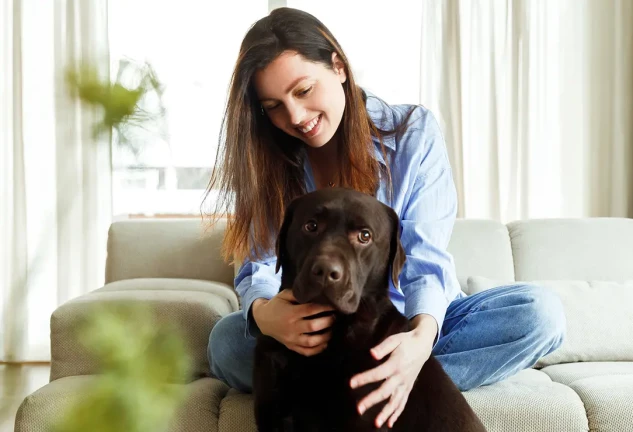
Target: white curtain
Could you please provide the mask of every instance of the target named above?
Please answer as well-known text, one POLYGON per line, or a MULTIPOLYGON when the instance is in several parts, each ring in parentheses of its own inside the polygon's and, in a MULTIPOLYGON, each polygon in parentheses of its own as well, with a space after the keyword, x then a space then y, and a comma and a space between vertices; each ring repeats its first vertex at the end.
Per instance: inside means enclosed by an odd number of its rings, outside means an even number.
POLYGON ((504 222, 527 218, 607 216, 633 216, 633 25, 633 0, 414 0, 367 0, 362 7, 335 0, 288 0, 287 4, 313 13, 329 27, 346 51, 361 84, 391 103, 420 103, 430 108, 439 119, 448 146, 459 195, 459 216, 470 218, 493 218, 504 222))
POLYGON ((633 27, 633 1, 623 0, 425 0, 423 7, 421 100, 439 114, 449 147, 459 190, 461 216, 499 219, 505 221, 528 218, 606 216, 633 217, 633 27))
POLYGON ((9 0, 2 2, 0 14, 2 50, 0 69, 2 92, 0 103, 0 256, 0 361, 45 361, 50 359, 49 332, 50 315, 56 307, 70 299, 100 286, 103 282, 107 230, 111 219, 111 165, 109 136, 93 140, 92 126, 99 115, 69 99, 64 83, 64 70, 86 61, 97 63, 106 78, 108 73, 107 14, 106 0, 9 0))

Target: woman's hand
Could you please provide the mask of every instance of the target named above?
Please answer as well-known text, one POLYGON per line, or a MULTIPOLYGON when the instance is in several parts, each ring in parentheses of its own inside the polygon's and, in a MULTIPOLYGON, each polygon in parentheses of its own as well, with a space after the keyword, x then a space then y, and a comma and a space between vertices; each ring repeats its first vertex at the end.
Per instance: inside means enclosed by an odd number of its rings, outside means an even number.
POLYGON ((386 380, 382 385, 359 402, 358 410, 361 415, 371 407, 389 398, 390 399, 376 419, 376 427, 381 427, 388 419, 388 428, 392 427, 404 409, 411 390, 423 365, 430 356, 437 331, 437 324, 434 318, 428 315, 418 315, 412 320, 413 330, 390 336, 371 350, 373 357, 379 360, 390 354, 389 359, 378 367, 356 375, 352 378, 350 384, 352 388, 357 388, 370 383, 386 380))
POLYGON ((315 318, 310 317, 321 313, 334 310, 332 306, 311 303, 303 304, 298 304, 290 289, 285 289, 269 300, 257 299, 252 306, 252 314, 261 332, 265 335, 271 336, 289 349, 305 356, 311 356, 319 353, 326 349, 328 341, 331 337, 331 327, 335 319, 333 314, 315 318), (319 331, 328 330, 318 334, 309 334, 319 331))

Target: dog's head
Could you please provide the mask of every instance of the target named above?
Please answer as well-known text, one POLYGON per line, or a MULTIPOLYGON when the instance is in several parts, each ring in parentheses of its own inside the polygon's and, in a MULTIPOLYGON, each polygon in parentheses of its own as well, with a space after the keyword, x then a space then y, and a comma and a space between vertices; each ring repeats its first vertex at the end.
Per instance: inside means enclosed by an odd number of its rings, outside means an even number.
POLYGON ((405 261, 405 253, 400 242, 399 218, 392 209, 371 196, 347 189, 331 188, 317 191, 295 199, 286 210, 285 217, 277 239, 277 270, 282 267, 282 288, 291 288, 296 299, 301 303, 313 302, 330 304, 341 313, 350 314, 356 312, 361 299, 366 296, 387 295, 390 276, 395 286, 405 261))

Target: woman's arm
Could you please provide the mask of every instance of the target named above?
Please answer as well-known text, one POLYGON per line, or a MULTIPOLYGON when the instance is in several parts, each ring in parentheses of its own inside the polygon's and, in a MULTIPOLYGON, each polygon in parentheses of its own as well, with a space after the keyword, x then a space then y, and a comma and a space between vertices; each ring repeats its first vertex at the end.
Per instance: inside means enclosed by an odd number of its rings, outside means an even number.
POLYGON ((421 314, 430 315, 435 319, 438 332, 435 342, 442 326, 448 305, 461 291, 456 275, 452 257, 447 251, 457 212, 457 195, 445 143, 435 119, 429 111, 419 108, 422 115, 412 131, 407 133, 400 143, 403 154, 399 157, 418 162, 415 170, 411 168, 408 180, 409 192, 405 197, 401 212, 401 241, 408 258, 399 279, 401 289, 405 298, 405 315, 411 320, 421 314))
POLYGON ((385 381, 380 387, 359 402, 358 410, 362 413, 372 406, 386 399, 390 400, 375 420, 378 428, 385 422, 392 426, 404 409, 412 386, 438 338, 448 305, 458 294, 460 289, 455 273, 452 258, 447 249, 457 211, 457 197, 444 141, 436 121, 428 111, 419 108, 421 116, 398 144, 398 156, 395 168, 409 175, 397 180, 403 189, 399 197, 402 201, 401 220, 401 240, 407 259, 399 280, 405 299, 405 314, 410 320, 410 331, 394 335, 388 338, 370 351, 377 360, 389 355, 389 359, 378 367, 354 376, 350 384, 353 389, 374 382, 385 381))
POLYGON ((247 259, 243 262, 234 281, 237 293, 241 298, 241 304, 247 324, 247 332, 252 336, 256 336, 259 330, 253 319, 253 307, 256 302, 258 307, 264 300, 268 300, 274 297, 279 291, 281 280, 281 274, 275 272, 276 264, 276 256, 269 255, 258 261, 252 261, 247 259))

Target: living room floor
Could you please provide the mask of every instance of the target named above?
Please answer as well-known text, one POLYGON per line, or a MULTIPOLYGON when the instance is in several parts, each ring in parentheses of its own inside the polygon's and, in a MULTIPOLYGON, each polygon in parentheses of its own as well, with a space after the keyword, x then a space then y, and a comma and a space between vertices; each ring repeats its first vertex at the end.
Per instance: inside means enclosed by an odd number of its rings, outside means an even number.
POLYGON ((20 405, 24 398, 49 382, 50 364, 0 364, 0 432, 5 432, 14 431, 14 426, 15 416, 20 405))

